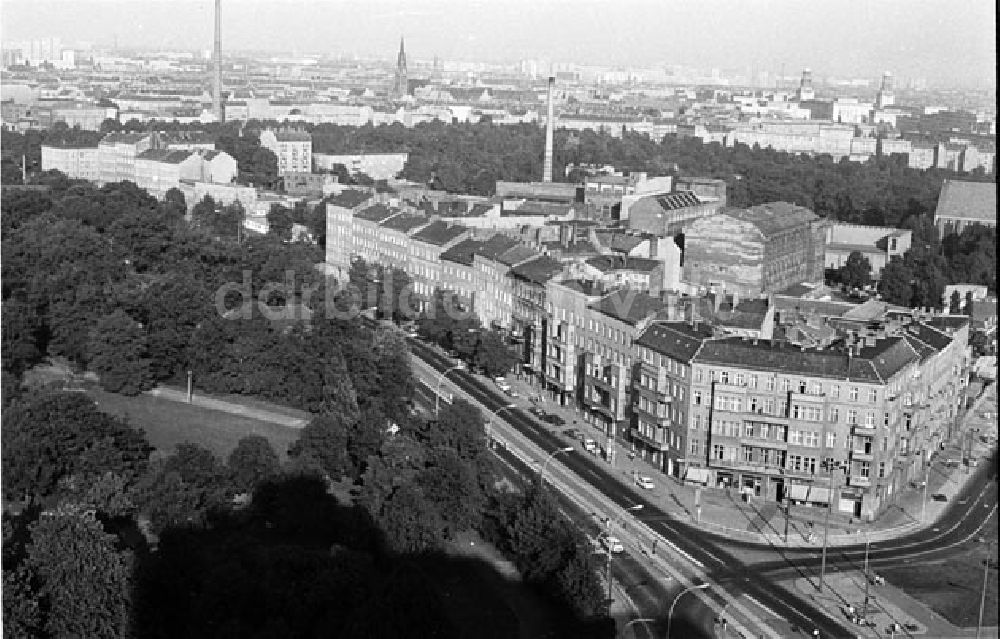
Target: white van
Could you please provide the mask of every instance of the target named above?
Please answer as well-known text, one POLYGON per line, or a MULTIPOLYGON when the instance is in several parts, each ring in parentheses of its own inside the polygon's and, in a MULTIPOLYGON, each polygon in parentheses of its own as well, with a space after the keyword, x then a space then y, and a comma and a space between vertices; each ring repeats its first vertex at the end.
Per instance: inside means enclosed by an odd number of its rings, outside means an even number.
POLYGON ((587 451, 593 454, 598 454, 598 447, 596 441, 590 438, 586 438, 583 442, 583 448, 587 451))

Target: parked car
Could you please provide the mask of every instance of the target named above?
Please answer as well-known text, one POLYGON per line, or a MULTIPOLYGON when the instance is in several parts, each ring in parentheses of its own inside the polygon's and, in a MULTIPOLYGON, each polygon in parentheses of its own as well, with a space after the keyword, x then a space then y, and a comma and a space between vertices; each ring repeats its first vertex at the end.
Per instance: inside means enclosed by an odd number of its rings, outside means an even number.
POLYGON ((938 493, 931 496, 934 501, 944 502, 948 502, 948 496, 942 493, 938 493))
POLYGON ((651 490, 655 488, 655 484, 653 483, 652 479, 646 476, 636 476, 635 481, 636 485, 637 485, 644 489, 651 490))
POLYGON ((505 394, 512 398, 516 398, 520 396, 519 395, 513 388, 508 385, 506 389, 504 391, 505 394))
POLYGON ((596 441, 590 438, 585 438, 583 441, 583 448, 589 452, 593 454, 598 454, 598 447, 596 441))
POLYGON ((501 379, 501 380, 496 382, 497 386, 502 392, 507 393, 512 390, 512 387, 507 383, 501 379))
POLYGON ((578 440, 582 438, 582 433, 574 428, 570 428, 563 431, 563 434, 573 439, 578 439, 578 440))
POLYGON ((620 539, 615 536, 601 536, 601 543, 604 548, 612 553, 620 553, 624 551, 624 547, 620 539))

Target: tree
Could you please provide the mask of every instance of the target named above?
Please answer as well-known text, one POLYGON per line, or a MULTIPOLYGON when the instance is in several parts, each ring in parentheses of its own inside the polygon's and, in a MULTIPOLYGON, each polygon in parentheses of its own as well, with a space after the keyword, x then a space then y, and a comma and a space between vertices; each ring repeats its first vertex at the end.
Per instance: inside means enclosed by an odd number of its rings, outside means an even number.
POLYGON ((18 375, 22 373, 40 360, 42 353, 43 323, 35 307, 16 298, 5 299, 2 305, 2 349, 3 353, 2 364, 3 370, 18 375))
POLYGON ((442 449, 453 450, 462 460, 475 461, 481 458, 486 452, 484 419, 479 409, 463 399, 458 398, 451 404, 445 404, 441 409, 437 425, 430 429, 428 444, 431 449, 442 449))
POLYGON ((92 511, 73 505, 63 505, 53 511, 46 511, 32 528, 26 563, 39 582, 38 594, 44 617, 42 625, 47 635, 61 637, 123 638, 130 636, 130 584, 131 558, 129 554, 118 550, 116 538, 105 532, 92 511))
POLYGON ((882 298, 888 303, 910 308, 913 297, 913 284, 914 274, 910 267, 898 256, 893 256, 883 269, 879 289, 882 298))
POLYGON ((257 435, 242 437, 228 457, 227 464, 232 475, 233 489, 238 492, 247 492, 252 490, 256 485, 279 472, 280 466, 278 457, 270 443, 265 437, 257 435))
POLYGON ((332 479, 338 480, 349 471, 349 464, 346 450, 348 441, 347 431, 350 423, 345 420, 343 415, 328 413, 315 416, 300 433, 299 438, 293 443, 288 452, 290 458, 301 461, 308 460, 332 479))
POLYGON ((140 325, 133 320, 123 310, 118 310, 100 319, 91 333, 88 345, 88 357, 91 367, 99 376, 102 387, 109 391, 129 395, 134 395, 153 386, 153 378, 145 335, 140 325))
POLYGON ((490 377, 504 376, 513 366, 517 358, 504 342, 502 336, 494 330, 485 330, 480 333, 473 358, 474 364, 490 377))
POLYGON ((429 466, 418 474, 417 484, 427 501, 435 505, 440 514, 443 526, 442 533, 445 538, 452 538, 458 533, 477 527, 481 520, 485 498, 474 463, 462 459, 456 452, 441 448, 432 453, 429 466))
POLYGON ((273 204, 267 216, 268 226, 268 234, 274 236, 283 241, 289 241, 291 238, 291 233, 293 222, 291 212, 286 208, 278 204, 273 204))
POLYGON ((965 299, 965 303, 964 314, 969 316, 971 318, 973 314, 974 300, 972 290, 966 292, 965 299))
POLYGON ((145 471, 151 448, 143 435, 117 418, 99 412, 91 399, 81 393, 59 392, 28 393, 4 414, 2 444, 4 462, 2 466, 5 499, 16 500, 26 496, 39 501, 54 495, 60 482, 74 475, 84 478, 111 472, 123 477, 127 485, 132 486, 145 471))
POLYGON ((859 251, 852 251, 849 256, 845 264, 840 268, 840 280, 843 284, 852 289, 863 289, 871 283, 871 265, 868 259, 859 251))
POLYGON ((199 527, 205 524, 210 513, 223 508, 233 493, 229 472, 209 450, 195 444, 184 443, 177 445, 174 454, 152 466, 136 489, 137 501, 140 509, 148 515, 154 530, 158 532, 170 527, 199 527))

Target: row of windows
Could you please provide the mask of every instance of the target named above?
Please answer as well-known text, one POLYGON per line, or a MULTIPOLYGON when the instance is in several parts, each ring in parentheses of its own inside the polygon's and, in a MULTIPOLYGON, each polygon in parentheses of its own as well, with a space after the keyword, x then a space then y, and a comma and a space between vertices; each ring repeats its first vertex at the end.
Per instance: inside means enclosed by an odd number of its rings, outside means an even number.
MULTIPOLYGON (((756 389, 762 386, 765 391, 772 392, 778 387, 782 393, 793 392, 812 395, 823 395, 824 387, 821 382, 800 380, 796 382, 789 378, 777 378, 773 376, 764 376, 763 380, 756 374, 711 369, 708 374, 711 381, 756 389)), ((858 386, 849 386, 848 391, 848 400, 854 402, 859 402, 862 395, 861 390, 858 386)), ((841 396, 841 385, 833 384, 826 388, 831 398, 838 400, 841 396)), ((867 393, 867 403, 878 403, 878 389, 870 388, 867 393)), ((699 368, 695 372, 694 382, 701 384, 704 380, 703 370, 699 368)))

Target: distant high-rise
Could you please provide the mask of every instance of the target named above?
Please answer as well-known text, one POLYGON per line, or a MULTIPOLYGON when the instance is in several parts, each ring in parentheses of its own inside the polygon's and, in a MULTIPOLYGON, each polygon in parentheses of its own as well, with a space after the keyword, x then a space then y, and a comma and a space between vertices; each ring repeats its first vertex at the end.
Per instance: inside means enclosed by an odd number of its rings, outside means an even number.
POLYGON ((404 41, 401 36, 399 53, 397 59, 397 65, 393 90, 393 97, 405 97, 408 93, 408 81, 406 60, 406 56, 404 48, 404 41))
POLYGON ((893 105, 895 101, 894 96, 894 79, 890 71, 885 71, 882 77, 880 89, 877 95, 877 108, 883 108, 893 105))
POLYGON ((222 99, 222 71, 221 24, 221 0, 215 0, 214 63, 213 73, 214 77, 213 88, 213 111, 218 122, 222 122, 224 118, 222 99))
POLYGON ((813 100, 815 96, 812 83, 812 74, 810 69, 806 68, 803 71, 798 92, 798 97, 799 101, 813 100))

